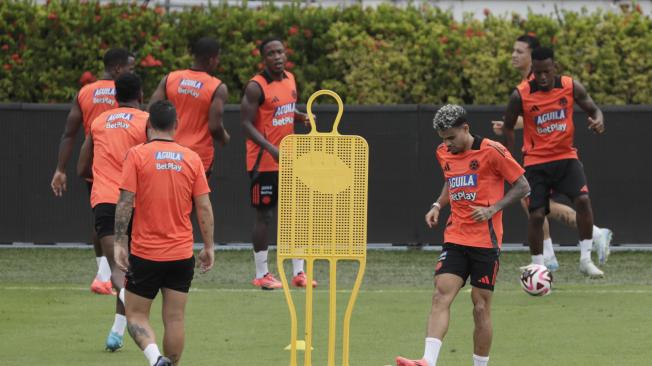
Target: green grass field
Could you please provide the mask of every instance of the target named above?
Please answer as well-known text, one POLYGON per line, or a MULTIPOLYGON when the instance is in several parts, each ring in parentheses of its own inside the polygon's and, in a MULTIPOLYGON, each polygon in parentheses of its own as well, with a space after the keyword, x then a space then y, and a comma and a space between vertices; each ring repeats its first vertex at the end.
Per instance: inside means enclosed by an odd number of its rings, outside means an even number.
MULTIPOLYGON (((604 269, 608 278, 601 280, 587 280, 577 272, 577 253, 559 253, 561 268, 556 274, 553 295, 542 298, 529 297, 518 286, 518 266, 528 263, 527 253, 504 253, 493 307, 494 339, 490 365, 561 365, 565 366, 650 365, 652 328, 652 253, 642 252, 613 253, 604 269)), ((0 366, 58 365, 146 365, 145 358, 127 335, 123 349, 113 354, 103 351, 103 344, 113 319, 114 298, 90 294, 87 288, 96 268, 91 250, 2 249, 0 255, 0 366)), ((250 284, 253 268, 251 253, 247 251, 221 251, 216 253, 216 267, 210 274, 195 277, 187 311, 186 347, 182 360, 183 365, 258 366, 289 365, 289 352, 282 350, 289 344, 289 315, 282 291, 268 292, 253 289, 250 284)), ((370 251, 365 280, 353 315, 351 335, 351 366, 380 366, 392 364, 396 354, 417 358, 422 355, 425 324, 432 292, 432 271, 438 253, 417 251, 399 252, 370 251)), ((439 366, 472 365, 472 322, 470 298, 466 287, 453 305, 451 324, 440 355, 439 366)), ((316 276, 320 283, 316 297, 314 366, 326 365, 326 341, 327 279, 326 264, 319 263, 316 276)), ((354 265, 348 264, 339 267, 338 303, 343 314, 355 273, 354 265)), ((160 304, 157 300, 152 313, 156 330, 161 340, 160 304)), ((295 302, 303 303, 303 291, 293 291, 295 302)))

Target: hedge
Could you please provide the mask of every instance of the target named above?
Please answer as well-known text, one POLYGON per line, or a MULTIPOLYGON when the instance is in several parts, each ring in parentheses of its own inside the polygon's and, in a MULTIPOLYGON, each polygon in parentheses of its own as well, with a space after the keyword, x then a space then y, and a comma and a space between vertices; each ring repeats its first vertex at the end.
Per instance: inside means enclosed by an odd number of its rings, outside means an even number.
POLYGON ((107 48, 117 46, 129 48, 137 54, 137 72, 145 79, 145 94, 149 96, 162 76, 172 70, 189 66, 188 43, 204 35, 215 36, 223 46, 220 66, 216 73, 230 88, 229 102, 239 103, 241 88, 261 66, 256 44, 269 35, 278 35, 286 40, 289 59, 287 67, 296 75, 302 101, 319 88, 334 89, 350 104, 397 104, 428 103, 503 104, 520 77, 509 65, 514 38, 525 33, 535 33, 544 45, 554 46, 561 69, 584 83, 599 104, 651 104, 652 52, 651 19, 637 10, 621 13, 589 12, 563 12, 556 17, 536 15, 495 16, 487 8, 481 21, 468 16, 459 22, 448 12, 429 6, 399 8, 388 5, 365 9, 355 6, 343 8, 304 7, 298 4, 281 7, 270 5, 255 9, 244 5, 237 7, 224 4, 167 12, 163 8, 130 3, 113 3, 102 5, 93 1, 53 0, 42 6, 27 0, 4 0, 0 4, 0 101, 42 102, 53 103, 70 101, 81 85, 100 75, 102 68, 101 56, 107 48))

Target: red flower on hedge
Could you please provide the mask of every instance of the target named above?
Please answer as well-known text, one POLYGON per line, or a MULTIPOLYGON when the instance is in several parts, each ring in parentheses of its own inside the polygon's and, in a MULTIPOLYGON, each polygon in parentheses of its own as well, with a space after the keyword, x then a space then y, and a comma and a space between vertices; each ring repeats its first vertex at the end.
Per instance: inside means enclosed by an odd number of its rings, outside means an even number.
POLYGON ((56 12, 52 12, 48 14, 47 18, 50 20, 54 20, 58 19, 58 16, 56 12))
POLYGON ((440 44, 447 44, 448 42, 448 37, 444 36, 440 36, 439 39, 440 44))
POLYGON ((313 36, 313 32, 309 29, 304 29, 303 34, 304 32, 304 37, 308 39, 311 39, 313 36))
POLYGON ((22 59, 21 59, 20 55, 19 55, 15 53, 11 55, 11 57, 14 62, 18 64, 22 63, 22 59))
POLYGON ((299 32, 299 28, 295 25, 294 25, 289 28, 288 33, 289 36, 293 36, 297 34, 299 32))
POLYGON ((285 65, 285 68, 289 70, 293 69, 295 66, 295 64, 293 62, 289 61, 287 61, 285 65))
POLYGON ((258 48, 254 48, 251 52, 252 56, 256 57, 260 56, 260 50, 258 48))
POLYGON ((264 69, 264 65, 262 62, 257 65, 258 69, 258 70, 262 70, 264 69))
POLYGON ((4 64, 3 67, 5 70, 10 71, 12 69, 12 65, 10 64, 4 64))
POLYGON ((101 16, 99 15, 97 15, 94 17, 95 21, 95 22, 99 22, 101 20, 101 16))
POLYGON ((291 56, 295 54, 295 52, 292 48, 286 47, 285 52, 288 56, 291 56))
POLYGON ((265 20, 261 19, 257 22, 259 28, 264 28, 267 24, 265 20))
POLYGON ((534 37, 536 37, 536 33, 534 32, 528 32, 527 35, 534 37))
POLYGON ((485 8, 484 7, 483 12, 485 16, 489 16, 491 13, 491 12, 489 8, 485 8))
POLYGON ((9 50, 9 46, 8 44, 4 44, 1 48, 4 52, 5 51, 9 50))
POLYGON ((260 46, 262 44, 262 40, 256 40, 255 42, 256 46, 260 46))
POLYGON ((144 67, 157 67, 162 66, 162 62, 161 61, 156 59, 150 54, 148 54, 142 61, 141 59, 140 65, 144 67))
POLYGON ((551 44, 553 45, 557 44, 557 40, 556 36, 553 35, 551 38, 551 44))
POLYGON ((165 9, 162 7, 158 6, 154 8, 154 12, 159 15, 161 15, 165 14, 165 9))
POLYGON ((465 32, 465 36, 468 38, 472 38, 474 36, 475 32, 471 27, 468 27, 465 32))
POLYGON ((91 83, 96 81, 97 80, 95 76, 92 72, 88 71, 85 71, 81 76, 79 80, 80 85, 83 86, 91 83))

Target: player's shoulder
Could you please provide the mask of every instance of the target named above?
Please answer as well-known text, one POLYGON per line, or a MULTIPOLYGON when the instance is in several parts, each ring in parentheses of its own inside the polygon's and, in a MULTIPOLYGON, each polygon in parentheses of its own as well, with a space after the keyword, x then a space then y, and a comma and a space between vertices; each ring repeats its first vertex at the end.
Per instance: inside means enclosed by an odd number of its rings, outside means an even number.
POLYGON ((487 138, 483 138, 480 145, 480 150, 490 155, 504 157, 509 155, 509 153, 505 146, 499 142, 487 138))
POLYGON ((562 86, 565 88, 568 87, 572 87, 574 83, 574 79, 570 76, 564 75, 563 74, 560 78, 562 86))
POLYGON ((440 143, 437 147, 436 149, 436 153, 439 157, 440 156, 447 153, 448 151, 447 147, 446 146, 444 143, 440 143))

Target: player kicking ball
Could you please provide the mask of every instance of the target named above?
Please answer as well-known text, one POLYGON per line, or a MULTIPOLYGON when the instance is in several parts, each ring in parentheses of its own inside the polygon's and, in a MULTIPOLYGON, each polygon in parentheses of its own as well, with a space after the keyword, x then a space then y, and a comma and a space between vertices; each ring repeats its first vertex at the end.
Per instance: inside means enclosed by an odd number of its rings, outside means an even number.
POLYGON ((503 230, 502 223, 502 210, 509 205, 517 202, 528 194, 529 188, 523 169, 500 143, 471 134, 465 111, 460 105, 446 105, 437 111, 432 124, 443 141, 436 150, 436 157, 443 171, 445 182, 439 197, 425 217, 427 225, 432 228, 439 223, 440 210, 447 205, 451 204, 451 214, 446 224, 442 251, 435 269, 435 289, 428 321, 424 356, 419 360, 412 360, 401 357, 396 358, 396 366, 436 366, 439 352, 449 324, 451 304, 470 276, 471 294, 475 327, 473 358, 474 366, 484 366, 488 364, 493 332, 490 311, 493 292, 498 272, 503 230), (513 186, 505 195, 504 188, 505 181, 513 186))

